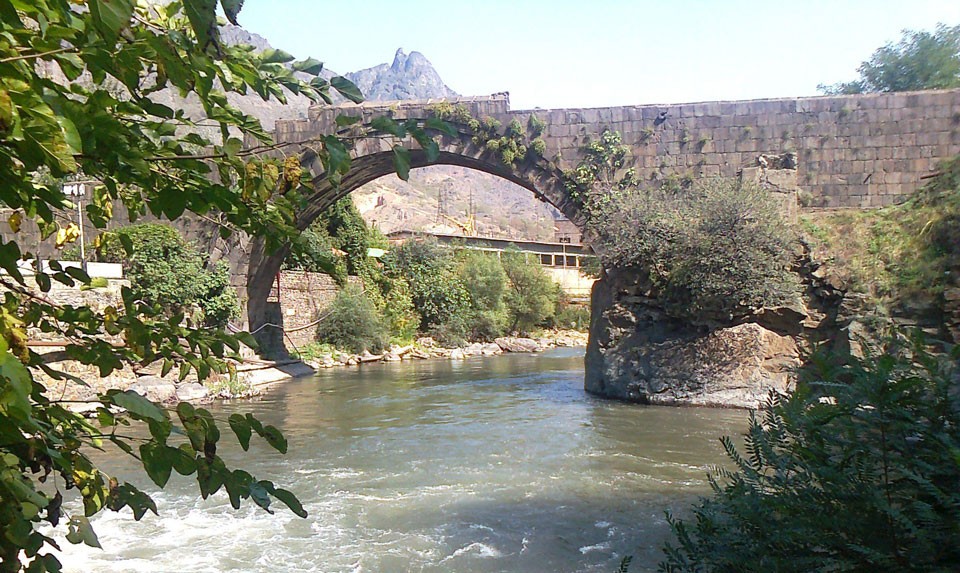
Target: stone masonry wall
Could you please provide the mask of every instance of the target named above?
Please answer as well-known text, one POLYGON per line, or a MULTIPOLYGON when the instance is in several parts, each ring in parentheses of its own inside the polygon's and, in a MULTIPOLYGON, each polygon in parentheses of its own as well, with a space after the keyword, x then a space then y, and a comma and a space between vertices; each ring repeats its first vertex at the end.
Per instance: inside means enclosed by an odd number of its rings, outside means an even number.
POLYGON ((284 330, 289 338, 284 341, 290 351, 291 342, 299 348, 315 340, 316 325, 311 325, 324 313, 339 291, 337 284, 330 276, 320 273, 285 270, 280 273, 280 306, 282 310, 284 330))
MULTIPOLYGON (((633 163, 642 179, 653 180, 666 178, 735 177, 743 168, 756 167, 760 154, 777 155, 790 152, 796 153, 799 187, 810 193, 805 206, 868 208, 892 204, 917 189, 939 161, 960 153, 960 90, 939 90, 921 92, 631 106, 605 108, 510 111, 506 94, 460 100, 477 118, 488 114, 506 124, 517 118, 524 126, 531 114, 547 122, 545 158, 556 161, 562 169, 570 169, 579 162, 581 148, 607 129, 619 131, 632 152, 633 163)), ((277 122, 278 141, 301 141, 332 126, 337 114, 362 115, 365 120, 387 112, 397 118, 426 117, 435 101, 381 103, 312 108, 308 121, 277 122)))
MULTIPOLYGON (((841 207, 870 208, 894 203, 917 189, 939 161, 960 153, 960 89, 923 92, 640 106, 617 108, 555 110, 532 112, 548 122, 547 158, 559 153, 564 164, 591 138, 606 128, 621 132, 624 143, 631 147, 639 174, 647 180, 671 175, 699 177, 733 177, 744 167, 756 167, 758 155, 794 152, 797 156, 798 186, 812 194, 811 207, 841 207)), ((522 116, 530 112, 512 112, 522 116)))

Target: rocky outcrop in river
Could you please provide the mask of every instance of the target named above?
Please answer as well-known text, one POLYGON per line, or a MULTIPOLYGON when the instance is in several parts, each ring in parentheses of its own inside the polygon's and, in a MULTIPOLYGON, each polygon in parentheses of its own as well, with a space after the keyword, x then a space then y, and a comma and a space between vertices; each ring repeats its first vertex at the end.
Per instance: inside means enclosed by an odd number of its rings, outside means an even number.
MULTIPOLYGON (((650 404, 740 407, 757 407, 772 390, 784 392, 791 388, 794 379, 793 372, 800 364, 797 342, 790 335, 778 333, 754 322, 714 328, 673 319, 658 308, 655 300, 642 296, 626 274, 609 274, 595 284, 592 303, 594 310, 585 362, 585 387, 587 391, 602 396, 650 404)), ((798 314, 782 320, 787 324, 805 315, 798 314)))

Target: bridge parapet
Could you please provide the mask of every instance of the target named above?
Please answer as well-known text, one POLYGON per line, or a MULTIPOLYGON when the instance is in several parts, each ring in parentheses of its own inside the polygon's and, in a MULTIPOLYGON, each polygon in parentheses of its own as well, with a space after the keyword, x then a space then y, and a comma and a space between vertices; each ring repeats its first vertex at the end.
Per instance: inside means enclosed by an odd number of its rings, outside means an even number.
POLYGON ((432 106, 444 101, 465 106, 474 118, 493 117, 505 126, 514 119, 525 125, 532 114, 546 123, 544 157, 563 169, 576 168, 582 148, 606 129, 618 131, 631 151, 630 161, 643 180, 656 181, 673 177, 683 179, 738 176, 744 168, 758 167, 759 156, 792 153, 797 157, 797 184, 807 192, 807 207, 875 207, 895 203, 916 190, 938 162, 960 153, 960 89, 917 92, 627 106, 600 108, 510 110, 507 94, 469 98, 316 106, 310 109, 310 120, 278 121, 276 138, 280 141, 302 141, 333 130, 337 115, 359 115, 366 121, 387 113, 398 119, 430 117, 432 106))

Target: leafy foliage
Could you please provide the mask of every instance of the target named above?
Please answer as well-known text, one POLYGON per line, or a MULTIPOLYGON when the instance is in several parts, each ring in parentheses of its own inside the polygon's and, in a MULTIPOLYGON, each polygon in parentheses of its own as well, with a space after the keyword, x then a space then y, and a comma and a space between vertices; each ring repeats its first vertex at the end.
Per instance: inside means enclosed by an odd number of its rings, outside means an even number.
POLYGON ((291 249, 284 261, 284 268, 329 274, 340 285, 345 284, 348 274, 346 260, 336 252, 333 239, 329 235, 324 225, 313 224, 305 230, 291 244, 291 249))
POLYGON ((918 90, 951 88, 960 86, 960 26, 949 27, 940 23, 933 32, 905 30, 900 41, 895 44, 889 43, 876 50, 869 60, 863 62, 858 69, 860 76, 857 80, 830 85, 819 85, 818 89, 827 94, 852 94, 870 92, 894 92, 918 90))
POLYGON ((130 279, 133 295, 148 304, 158 306, 169 316, 184 315, 191 316, 196 309, 200 311, 194 323, 214 327, 222 327, 240 314, 239 300, 229 281, 229 270, 223 262, 209 269, 205 257, 183 239, 176 229, 162 224, 149 223, 129 226, 101 235, 98 260, 123 264, 125 275, 130 279), (130 248, 130 254, 125 250, 124 245, 130 248))
POLYGON ((732 181, 715 180, 703 182, 686 192, 640 189, 593 195, 588 207, 590 219, 588 226, 597 237, 597 244, 604 268, 632 268, 646 278, 669 314, 678 318, 712 319, 726 322, 750 314, 757 308, 792 299, 798 292, 797 278, 788 270, 791 260, 793 233, 783 221, 776 204, 763 189, 732 181))
POLYGON ((455 261, 450 250, 438 245, 435 240, 416 240, 407 242, 392 250, 385 258, 384 263, 388 274, 406 279, 410 287, 413 304, 420 315, 419 331, 425 332, 465 313, 469 303, 469 294, 462 283, 457 278, 455 270, 455 261))
POLYGON ((845 289, 865 295, 868 302, 873 308, 897 310, 908 309, 913 316, 923 312, 925 318, 941 321, 944 317, 944 291, 956 284, 955 274, 950 271, 960 265, 960 156, 939 164, 937 175, 904 203, 870 211, 809 213, 801 218, 801 228, 815 258, 823 261, 832 274, 842 281, 845 289))
POLYGON ((479 251, 464 250, 459 256, 458 275, 469 295, 470 305, 466 322, 470 326, 466 329, 468 339, 490 341, 504 334, 507 330, 509 318, 505 304, 505 297, 508 287, 508 279, 500 260, 495 254, 479 251))
POLYGON ((365 351, 378 352, 386 347, 388 340, 387 330, 381 320, 376 307, 359 286, 351 284, 347 286, 337 295, 326 314, 319 324, 317 330, 317 337, 319 341, 358 353, 365 351))
POLYGON ((619 132, 604 129, 599 139, 590 142, 581 149, 582 159, 576 168, 564 173, 566 189, 572 198, 582 204, 586 202, 589 194, 594 191, 613 189, 621 191, 637 187, 639 183, 634 168, 624 169, 629 152, 628 147, 622 144, 622 138, 619 132))
POLYGON ((509 316, 510 330, 526 333, 554 316, 561 291, 558 285, 552 281, 536 260, 527 260, 523 253, 512 251, 505 251, 501 256, 504 271, 509 281, 509 287, 505 296, 505 302, 509 316))
POLYGON ((659 570, 669 572, 772 571, 951 571, 960 567, 960 549, 955 542, 960 523, 960 462, 960 411, 951 390, 950 365, 932 358, 918 343, 906 352, 899 348, 837 366, 822 361, 819 374, 788 397, 772 396, 762 417, 752 416, 742 452, 727 437, 722 441, 735 470, 719 470, 710 478, 714 493, 694 507, 692 522, 669 518, 676 540, 665 548, 666 557, 659 570))
MULTIPOLYGON (((362 99, 355 86, 343 78, 320 78, 321 64, 313 59, 298 63, 279 49, 256 53, 252 48, 219 43, 214 0, 184 0, 152 5, 127 0, 91 0, 81 5, 61 0, 35 0, 0 4, 0 205, 13 211, 8 221, 13 232, 29 217, 62 248, 76 238, 76 229, 57 227, 55 211, 74 208, 58 184, 66 177, 97 180, 86 209, 89 220, 102 229, 112 217, 114 203, 122 203, 133 220, 147 213, 173 220, 190 211, 219 221, 223 237, 239 230, 263 236, 271 249, 297 235, 294 214, 310 191, 310 175, 301 169, 297 157, 284 161, 264 155, 276 148, 257 120, 230 106, 226 93, 252 93, 284 101, 288 92, 330 102, 330 87, 355 102, 362 99), (196 97, 203 110, 198 118, 151 100, 151 94, 167 88, 196 97), (199 127, 212 128, 220 137, 202 137, 199 127), (259 143, 244 150, 243 137, 259 143)), ((216 453, 221 431, 209 412, 182 404, 173 415, 133 393, 110 391, 96 398, 98 418, 91 422, 50 398, 34 375, 39 371, 56 380, 72 378, 48 365, 25 345, 28 328, 67 339, 66 355, 107 375, 126 364, 145 365, 162 361, 164 374, 177 367, 182 379, 193 369, 201 380, 213 373, 231 372, 223 357, 237 355, 241 341, 254 344, 248 335, 231 336, 216 328, 187 328, 129 288, 122 291, 122 308, 107 307, 101 314, 89 308, 55 304, 30 289, 18 267, 19 260, 34 258, 15 240, 0 242, 0 283, 5 289, 0 315, 0 560, 4 571, 59 571, 60 563, 44 549, 57 543, 36 531, 39 524, 68 521, 67 541, 99 545, 88 518, 103 509, 131 508, 137 520, 156 507, 146 494, 105 474, 86 454, 89 448, 113 445, 138 458, 150 479, 162 487, 172 472, 196 476, 203 497, 225 489, 233 506, 248 498, 267 510, 275 498, 299 515, 306 515, 294 495, 244 471, 230 469, 216 453), (146 424, 151 434, 137 449, 117 429, 130 423, 146 424), (67 515, 60 505, 66 489, 80 492, 85 515, 67 515), (108 335, 121 339, 122 345, 107 343, 108 335)), ((333 135, 309 143, 330 182, 337 184, 351 164, 346 145, 333 135)), ((250 417, 230 418, 230 426, 244 448, 254 432, 282 453, 287 445, 279 431, 250 417)), ((36 285, 46 293, 54 280, 69 285, 91 282, 83 272, 50 260, 50 273, 36 268, 36 285)), ((235 22, 242 2, 221 0, 225 14, 235 22)), ((429 147, 425 131, 417 123, 403 131, 429 147)), ((219 301, 211 316, 230 306, 219 301)))

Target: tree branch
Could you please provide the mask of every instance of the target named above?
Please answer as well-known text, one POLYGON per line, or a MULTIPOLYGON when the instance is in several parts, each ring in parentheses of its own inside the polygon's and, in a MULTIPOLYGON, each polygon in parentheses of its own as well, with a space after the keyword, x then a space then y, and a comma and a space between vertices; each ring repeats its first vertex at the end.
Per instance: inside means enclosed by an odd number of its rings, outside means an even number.
POLYGON ((78 49, 74 47, 65 47, 40 53, 26 54, 0 59, 0 64, 32 59, 38 59, 61 53, 74 52, 74 53, 78 51, 78 49))

